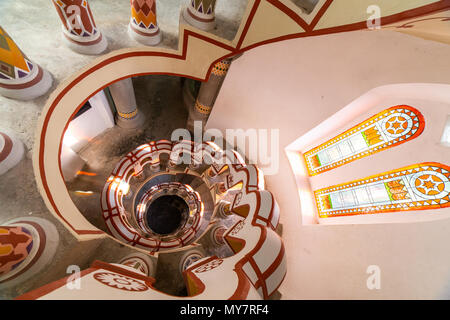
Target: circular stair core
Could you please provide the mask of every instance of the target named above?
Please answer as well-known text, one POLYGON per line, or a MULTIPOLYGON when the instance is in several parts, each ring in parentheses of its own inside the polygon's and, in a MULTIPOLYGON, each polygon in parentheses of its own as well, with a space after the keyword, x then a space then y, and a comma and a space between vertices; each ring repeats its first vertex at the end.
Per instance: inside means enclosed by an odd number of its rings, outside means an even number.
POLYGON ((189 207, 185 201, 180 197, 176 195, 164 195, 159 197, 150 203, 149 207, 146 212, 146 222, 149 228, 156 234, 165 235, 171 234, 179 229, 183 220, 185 220, 189 213, 189 207))

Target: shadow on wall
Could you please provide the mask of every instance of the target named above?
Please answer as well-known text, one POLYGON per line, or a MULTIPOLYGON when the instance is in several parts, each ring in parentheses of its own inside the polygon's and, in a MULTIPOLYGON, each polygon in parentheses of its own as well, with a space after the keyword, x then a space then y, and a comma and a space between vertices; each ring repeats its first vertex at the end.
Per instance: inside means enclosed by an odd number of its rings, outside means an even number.
MULTIPOLYGON (((448 206, 449 186, 447 174, 450 156, 450 150, 442 140, 445 135, 447 116, 450 112, 450 86, 442 84, 399 84, 379 87, 374 89, 357 99, 288 146, 286 152, 296 179, 299 195, 302 205, 302 224, 328 224, 416 222, 450 218, 450 210, 448 206), (389 133, 383 134, 383 141, 375 141, 372 147, 355 159, 341 156, 337 161, 342 164, 322 172, 308 173, 304 155, 308 154, 317 149, 317 157, 320 169, 320 159, 325 151, 329 157, 335 151, 342 154, 341 144, 345 142, 345 135, 333 141, 340 133, 349 133, 348 139, 353 139, 357 136, 374 129, 374 124, 381 131, 394 120, 398 122, 404 120, 400 114, 395 113, 382 119, 379 113, 394 106, 401 107, 405 105, 414 106, 423 117, 422 130, 417 126, 417 137, 409 140, 400 134, 392 138, 405 139, 398 144, 393 140, 383 148, 382 146, 389 133), (364 123, 365 127, 361 132, 348 130, 364 123), (421 188, 420 179, 435 179, 425 183, 426 189, 421 188), (322 195, 325 191, 328 195, 328 205, 324 205, 322 195), (361 202, 362 192, 371 199, 361 202), (379 117, 370 123, 365 121, 375 115, 379 117), (318 207, 323 216, 318 217, 318 207), (324 210, 333 214, 323 215, 324 210), (317 148, 325 143, 323 149, 317 148), (440 190, 433 191, 434 186, 440 190), (401 184, 394 188, 395 183, 401 184), (414 174, 414 170, 421 171, 414 174)), ((411 118, 411 133, 416 127, 411 118)), ((409 121, 404 121, 405 127, 409 121)))

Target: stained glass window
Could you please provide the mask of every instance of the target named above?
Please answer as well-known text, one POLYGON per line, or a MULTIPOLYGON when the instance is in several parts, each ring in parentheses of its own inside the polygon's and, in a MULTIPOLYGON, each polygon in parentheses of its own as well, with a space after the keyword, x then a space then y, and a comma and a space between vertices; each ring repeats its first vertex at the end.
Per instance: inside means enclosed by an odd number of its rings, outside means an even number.
POLYGON ((425 124, 422 114, 416 109, 412 107, 404 105, 400 105, 385 110, 328 141, 311 150, 307 151, 304 155, 309 175, 313 176, 343 165, 350 162, 390 148, 415 138, 423 132, 425 124))
POLYGON ((420 210, 450 207, 450 167, 439 163, 429 162, 414 165, 343 184, 330 187, 315 191, 315 198, 320 218, 366 214, 410 210, 420 210))

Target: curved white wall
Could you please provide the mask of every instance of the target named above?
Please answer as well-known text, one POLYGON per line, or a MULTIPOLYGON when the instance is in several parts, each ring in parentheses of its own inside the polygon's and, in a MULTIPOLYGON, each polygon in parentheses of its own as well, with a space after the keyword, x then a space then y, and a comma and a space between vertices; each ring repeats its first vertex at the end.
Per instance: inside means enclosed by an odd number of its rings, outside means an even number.
MULTIPOLYGON (((301 225, 301 209, 296 182, 285 153, 284 148, 357 98, 374 88, 390 84, 403 83, 450 83, 450 74, 442 71, 448 69, 449 46, 388 31, 373 32, 361 31, 317 37, 291 40, 261 47, 248 52, 233 63, 214 107, 207 128, 280 128, 280 169, 277 175, 266 176, 267 188, 273 192, 280 206, 288 265, 286 280, 280 289, 284 298, 358 299, 450 298, 450 258, 447 245, 450 239, 450 220, 414 223, 339 225, 301 225), (369 276, 366 272, 369 265, 378 265, 381 269, 381 290, 369 290, 365 284, 369 276)), ((398 102, 399 98, 375 102, 374 113, 398 102)), ((441 102, 421 101, 425 104, 439 108, 446 108, 441 102)), ((340 173, 351 175, 342 182, 353 179, 352 173, 344 166, 340 173)), ((421 155, 416 160, 437 161, 433 159, 421 155)), ((419 100, 415 98, 401 103, 417 104, 419 100)), ((384 169, 375 167, 368 169, 376 173, 384 169)), ((388 151, 384 151, 374 156, 384 157, 388 151)), ((427 109, 416 105, 422 112, 427 113, 427 109)), ((408 148, 407 143, 396 148, 408 148)), ((406 161, 400 159, 399 168, 406 161)), ((355 124, 361 119, 355 118, 355 124)))

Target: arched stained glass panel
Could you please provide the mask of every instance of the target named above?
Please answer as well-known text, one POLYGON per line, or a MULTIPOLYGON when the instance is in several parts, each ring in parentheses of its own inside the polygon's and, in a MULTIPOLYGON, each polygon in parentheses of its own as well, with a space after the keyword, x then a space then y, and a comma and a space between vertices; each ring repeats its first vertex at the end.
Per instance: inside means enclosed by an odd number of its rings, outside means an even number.
POLYGON ((350 162, 393 147, 415 138, 423 132, 425 124, 424 118, 418 110, 412 107, 404 105, 400 105, 385 110, 328 141, 311 150, 307 151, 304 155, 309 175, 313 176, 338 167, 350 162))
POLYGON ((423 210, 450 207, 450 167, 439 163, 429 162, 410 166, 343 184, 333 186, 315 191, 315 198, 320 218, 378 213, 411 210, 423 210))

